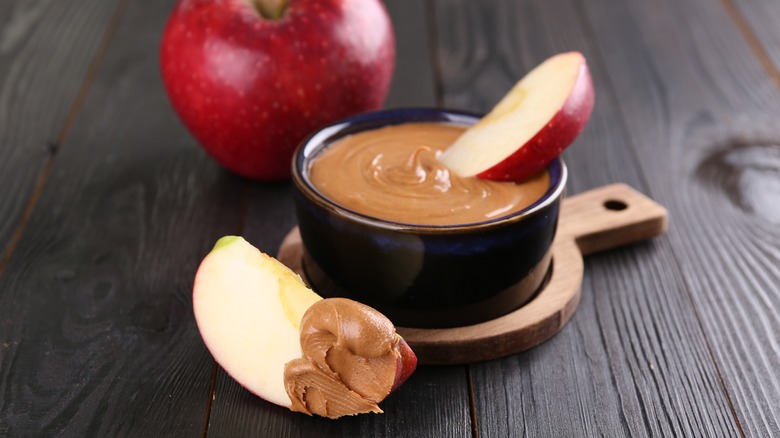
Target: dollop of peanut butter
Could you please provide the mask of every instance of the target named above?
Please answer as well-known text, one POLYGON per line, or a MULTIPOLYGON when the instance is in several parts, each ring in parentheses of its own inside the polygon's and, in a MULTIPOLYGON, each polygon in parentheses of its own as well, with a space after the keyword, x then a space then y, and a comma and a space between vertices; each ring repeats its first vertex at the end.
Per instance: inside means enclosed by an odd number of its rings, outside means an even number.
POLYGON ((400 340, 392 323, 383 315, 369 306, 345 298, 330 298, 316 302, 307 310, 302 319, 300 331, 300 338, 303 357, 288 362, 285 367, 284 377, 286 390, 292 402, 291 410, 331 418, 370 412, 382 413, 378 405, 393 389, 401 359, 398 347, 400 340))
POLYGON ((521 183, 491 181, 473 177, 463 178, 449 171, 438 159, 438 155, 451 144, 467 128, 463 126, 441 123, 405 123, 357 133, 339 140, 317 156, 310 171, 310 180, 320 193, 334 202, 353 211, 376 218, 409 224, 426 225, 454 225, 474 223, 499 218, 521 210, 539 200, 549 188, 549 174, 545 171, 521 183))

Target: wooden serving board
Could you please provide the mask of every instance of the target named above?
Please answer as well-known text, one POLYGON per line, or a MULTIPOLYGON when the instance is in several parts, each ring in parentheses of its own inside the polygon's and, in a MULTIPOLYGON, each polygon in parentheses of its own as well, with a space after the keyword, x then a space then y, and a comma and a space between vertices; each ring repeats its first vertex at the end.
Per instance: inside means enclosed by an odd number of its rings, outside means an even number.
MULTIPOLYGON (((613 184, 582 193, 564 200, 556 236, 552 248, 552 271, 548 282, 531 301, 513 312, 492 320, 468 326, 440 329, 396 328, 416 353, 420 364, 433 365, 464 364, 493 359, 524 351, 547 340, 560 331, 573 315, 579 303, 584 269, 582 256, 651 238, 666 232, 668 214, 665 208, 625 184, 613 184)), ((297 226, 286 236, 279 250, 278 259, 302 276, 301 262, 303 248, 297 226)))

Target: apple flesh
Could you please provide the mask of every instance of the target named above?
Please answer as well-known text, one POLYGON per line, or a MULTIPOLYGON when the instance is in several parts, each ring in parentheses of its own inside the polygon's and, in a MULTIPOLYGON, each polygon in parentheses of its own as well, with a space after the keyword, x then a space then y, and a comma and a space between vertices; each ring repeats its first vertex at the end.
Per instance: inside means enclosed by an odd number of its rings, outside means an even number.
POLYGON ((489 113, 466 131, 439 156, 440 161, 452 171, 461 176, 503 181, 519 181, 529 178, 545 168, 573 142, 587 123, 594 105, 594 91, 591 77, 584 56, 578 52, 567 52, 551 57, 523 77, 489 113))
POLYGON ((381 0, 179 0, 167 21, 161 44, 161 69, 164 86, 174 109, 183 123, 206 151, 217 161, 232 172, 248 178, 268 181, 289 179, 293 152, 299 142, 316 129, 347 116, 379 108, 386 98, 395 62, 395 41, 390 19, 381 0))
MULTIPOLYGON (((193 293, 193 307, 198 328, 205 344, 217 362, 240 384, 256 395, 280 406, 291 407, 291 402, 284 385, 284 365, 302 355, 299 330, 303 316, 310 307, 322 298, 307 287, 300 277, 280 262, 262 252, 238 236, 226 236, 219 240, 212 251, 203 260, 195 277, 193 293)), ((417 358, 404 340, 398 344, 398 358, 393 389, 397 388, 416 368, 417 358)))

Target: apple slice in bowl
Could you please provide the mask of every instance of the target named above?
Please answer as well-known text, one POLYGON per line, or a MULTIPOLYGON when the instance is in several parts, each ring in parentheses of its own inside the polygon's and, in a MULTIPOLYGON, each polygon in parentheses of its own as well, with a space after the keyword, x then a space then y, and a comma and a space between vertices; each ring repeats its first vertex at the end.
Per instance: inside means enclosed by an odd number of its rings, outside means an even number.
POLYGON ((450 170, 464 177, 474 176, 485 179, 505 181, 520 181, 528 178, 545 168, 575 140, 589 119, 594 103, 594 90, 590 74, 584 56, 578 52, 567 52, 549 58, 522 78, 492 110, 477 123, 464 132, 439 158, 450 170))

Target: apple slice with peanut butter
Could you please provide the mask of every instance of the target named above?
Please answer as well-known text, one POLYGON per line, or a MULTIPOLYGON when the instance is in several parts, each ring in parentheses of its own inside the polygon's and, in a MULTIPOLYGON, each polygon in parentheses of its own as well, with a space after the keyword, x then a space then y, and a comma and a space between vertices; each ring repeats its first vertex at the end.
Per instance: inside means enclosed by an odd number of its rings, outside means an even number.
POLYGON ((219 240, 212 251, 203 260, 196 274, 193 291, 193 307, 198 328, 207 347, 217 362, 240 384, 255 394, 273 403, 300 412, 333 418, 370 412, 381 413, 379 403, 410 376, 416 368, 417 358, 386 317, 370 307, 351 300, 338 298, 323 299, 306 286, 298 275, 275 259, 263 253, 239 236, 228 236, 219 240))

